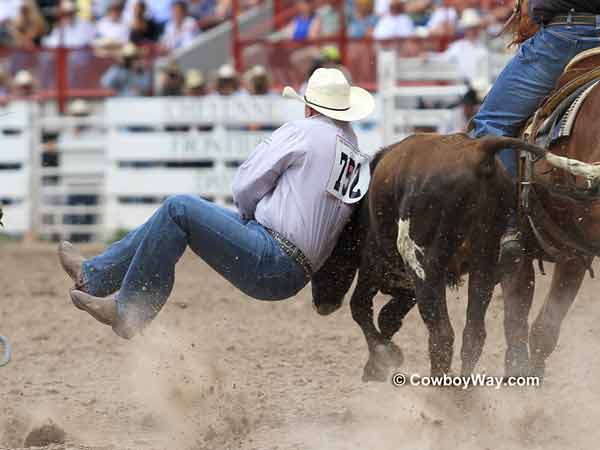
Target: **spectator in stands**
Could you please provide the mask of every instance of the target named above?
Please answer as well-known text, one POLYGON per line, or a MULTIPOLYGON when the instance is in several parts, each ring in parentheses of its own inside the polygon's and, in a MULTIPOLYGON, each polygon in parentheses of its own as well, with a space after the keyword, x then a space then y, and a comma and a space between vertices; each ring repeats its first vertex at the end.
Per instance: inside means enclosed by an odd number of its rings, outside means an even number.
POLYGON ((18 99, 29 99, 33 97, 36 92, 36 86, 35 81, 30 71, 24 70, 20 70, 16 75, 13 82, 13 96, 18 99))
POLYGON ((36 3, 32 0, 23 0, 16 16, 8 22, 8 29, 12 37, 13 45, 19 48, 30 50, 34 49, 41 42, 41 36, 47 31, 47 25, 36 3))
POLYGON ((474 9, 465 9, 458 24, 464 32, 464 38, 456 41, 451 44, 446 51, 433 57, 439 60, 458 63, 460 71, 471 86, 480 86, 485 75, 481 73, 481 69, 482 63, 485 64, 488 51, 481 39, 482 29, 481 31, 482 22, 479 13, 474 9))
POLYGON ((251 95, 267 95, 271 93, 270 78, 265 68, 260 65, 256 65, 245 74, 246 83, 248 91, 251 95))
POLYGON ((145 0, 138 0, 134 5, 132 17, 129 25, 131 30, 129 39, 134 44, 138 45, 150 42, 157 42, 161 33, 161 28, 156 21, 153 20, 152 17, 147 14, 147 6, 145 0))
POLYGON ((198 33, 199 29, 197 23, 192 17, 188 15, 188 10, 187 3, 182 0, 178 0, 173 3, 172 10, 172 19, 167 23, 164 34, 161 39, 161 43, 165 49, 170 51, 178 48, 185 47, 191 43, 198 33))
POLYGON ((391 0, 389 6, 389 11, 380 19, 375 28, 373 34, 375 38, 379 40, 399 38, 412 36, 415 32, 415 28, 413 23, 409 16, 405 12, 404 0, 391 0))
POLYGON ((42 40, 44 46, 53 48, 62 45, 68 48, 79 48, 89 45, 93 39, 95 34, 95 30, 92 24, 75 18, 76 10, 75 3, 71 0, 62 0, 59 7, 59 17, 58 22, 49 35, 42 40))
POLYGON ((224 64, 226 65, 221 66, 217 74, 216 87, 216 94, 223 96, 228 96, 233 95, 239 92, 239 78, 237 73, 233 67, 228 64, 224 64))
MULTIPOLYGON (((162 27, 172 18, 172 6, 173 0, 146 0, 147 12, 147 18, 151 18, 162 27)), ((124 14, 127 22, 130 22, 135 8, 135 4, 140 0, 127 0, 124 14)))
POLYGON ((158 96, 179 96, 183 95, 185 81, 180 67, 175 60, 170 60, 160 69, 158 96))
POLYGON ((374 14, 373 7, 373 0, 354 0, 352 12, 350 14, 348 24, 347 33, 350 38, 358 38, 371 37, 379 18, 374 14))
POLYGON ((316 13, 316 9, 313 1, 308 1, 304 0, 297 3, 297 9, 298 13, 286 28, 285 34, 290 38, 296 41, 302 41, 316 38, 320 36, 321 26, 320 18, 316 13))
POLYGON ((128 43, 122 48, 119 62, 108 69, 101 79, 101 85, 105 88, 114 90, 117 96, 130 97, 150 95, 152 86, 151 73, 144 68, 142 56, 140 49, 132 43, 128 43))
MULTIPOLYGON (((72 146, 76 143, 82 143, 91 140, 102 138, 102 134, 88 123, 83 121, 73 128, 61 131, 57 143, 58 148, 67 143, 72 146)), ((67 114, 76 119, 82 119, 92 114, 92 109, 89 103, 82 99, 77 99, 70 103, 67 110, 67 114)), ((98 205, 98 196, 91 194, 69 194, 66 199, 67 206, 92 207, 98 205)), ((62 223, 74 225, 94 225, 97 221, 97 216, 92 213, 79 213, 75 214, 64 214, 62 223)), ((92 238, 92 234, 88 232, 77 232, 70 234, 70 240, 76 242, 89 242, 92 238)))
POLYGON ((7 101, 11 90, 10 77, 8 71, 4 66, 0 65, 0 105, 4 105, 7 101))
POLYGON ((185 83, 185 96, 196 97, 204 96, 207 94, 206 83, 203 74, 199 70, 191 69, 186 72, 185 83))
POLYGON ((123 0, 111 0, 107 13, 103 18, 98 21, 96 28, 97 36, 98 38, 108 40, 122 44, 129 42, 130 29, 123 17, 123 9, 124 5, 123 0))
POLYGON ((443 0, 443 2, 434 9, 425 26, 428 34, 432 36, 449 35, 454 35, 458 19, 458 14, 456 10, 452 5, 455 1, 443 0))

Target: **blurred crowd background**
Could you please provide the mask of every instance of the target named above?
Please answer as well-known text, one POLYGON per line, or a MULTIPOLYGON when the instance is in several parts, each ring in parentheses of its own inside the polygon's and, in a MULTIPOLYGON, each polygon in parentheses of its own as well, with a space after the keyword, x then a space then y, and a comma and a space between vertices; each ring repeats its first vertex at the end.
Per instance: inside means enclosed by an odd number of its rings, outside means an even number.
MULTIPOLYGON (((213 93, 227 95, 241 93, 266 94, 286 83, 299 85, 319 66, 340 66, 354 82, 370 89, 375 90, 376 49, 382 46, 394 46, 401 56, 452 61, 459 65, 466 82, 478 87, 478 57, 488 51, 504 51, 506 40, 496 36, 513 7, 502 0, 358 0, 278 2, 278 14, 259 34, 261 39, 249 39, 240 52, 241 61, 231 61, 208 73, 190 66, 182 67, 177 58, 207 32, 232 19, 233 0, 3 0, 0 4, 0 97, 5 100, 53 93, 57 88, 57 48, 66 51, 67 84, 70 89, 88 89, 87 96, 209 95, 213 93)), ((262 0, 239 0, 235 6, 238 13, 265 6, 262 0)))

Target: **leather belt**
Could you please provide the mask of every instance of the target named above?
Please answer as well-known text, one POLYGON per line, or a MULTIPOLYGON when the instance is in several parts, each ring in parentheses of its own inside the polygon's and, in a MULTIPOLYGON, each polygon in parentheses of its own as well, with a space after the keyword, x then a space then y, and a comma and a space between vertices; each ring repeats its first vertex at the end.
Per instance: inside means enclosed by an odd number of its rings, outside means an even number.
POLYGON ((600 23, 600 15, 597 15, 589 13, 574 13, 570 14, 555 15, 552 19, 545 23, 545 26, 570 25, 582 25, 595 26, 600 23))
POLYGON ((300 249, 285 237, 276 231, 265 227, 266 231, 271 235, 281 248, 286 254, 300 265, 301 265, 305 272, 305 279, 310 280, 312 273, 312 269, 311 264, 307 257, 303 253, 300 249))

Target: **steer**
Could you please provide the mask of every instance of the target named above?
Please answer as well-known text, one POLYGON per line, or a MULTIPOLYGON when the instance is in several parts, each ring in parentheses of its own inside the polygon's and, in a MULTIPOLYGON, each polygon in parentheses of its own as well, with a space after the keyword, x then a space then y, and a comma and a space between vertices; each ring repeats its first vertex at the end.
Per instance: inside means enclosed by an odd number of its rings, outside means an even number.
POLYGON ((500 236, 505 227, 514 190, 509 177, 495 156, 498 151, 507 148, 526 150, 540 157, 546 156, 546 151, 513 138, 495 137, 472 139, 465 134, 443 135, 418 133, 378 153, 371 164, 372 176, 370 191, 352 216, 327 262, 312 278, 313 303, 320 314, 329 314, 339 308, 358 270, 358 280, 351 299, 352 316, 362 329, 368 345, 369 359, 364 369, 363 380, 385 380, 390 367, 398 367, 403 361, 402 352, 390 339, 400 329, 403 318, 416 303, 429 332, 429 348, 432 376, 449 372, 452 360, 454 335, 446 306, 446 285, 457 285, 462 274, 469 273, 467 318, 463 335, 462 358, 462 374, 468 374, 473 371, 481 354, 486 336, 484 318, 495 285, 499 279, 498 253, 500 236), (373 320, 373 298, 378 291, 393 296, 380 312, 377 330, 373 320))

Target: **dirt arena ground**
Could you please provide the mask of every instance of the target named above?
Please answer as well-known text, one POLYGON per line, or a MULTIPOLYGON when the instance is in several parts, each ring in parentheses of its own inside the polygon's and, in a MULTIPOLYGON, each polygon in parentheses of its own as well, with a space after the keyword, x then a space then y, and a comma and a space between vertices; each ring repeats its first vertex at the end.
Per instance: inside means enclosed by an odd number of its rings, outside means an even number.
MULTIPOLYGON (((13 339, 14 361, 0 370, 0 448, 21 449, 30 430, 51 421, 66 432, 66 442, 46 449, 147 449, 340 450, 344 449, 411 450, 595 449, 600 441, 600 428, 597 424, 600 407, 600 327, 599 280, 586 279, 585 286, 564 326, 559 348, 550 362, 546 383, 541 389, 474 389, 394 388, 390 383, 364 384, 360 379, 367 352, 361 335, 351 318, 347 304, 330 318, 319 317, 312 309, 308 288, 294 299, 277 303, 264 303, 251 300, 235 291, 206 266, 188 254, 179 265, 175 293, 161 314, 142 336, 126 342, 72 306, 66 294, 70 284, 58 268, 53 246, 5 244, 0 246, 0 332, 13 339)), ((412 311, 395 341, 406 351, 405 373, 427 374, 426 331, 417 313, 412 311)), ((500 296, 497 291, 488 316, 488 340, 479 369, 491 374, 501 375, 504 347, 500 296)), ((464 290, 449 293, 449 303, 459 348, 466 304, 464 290)), ((535 311, 549 283, 549 276, 540 278, 535 311)))

